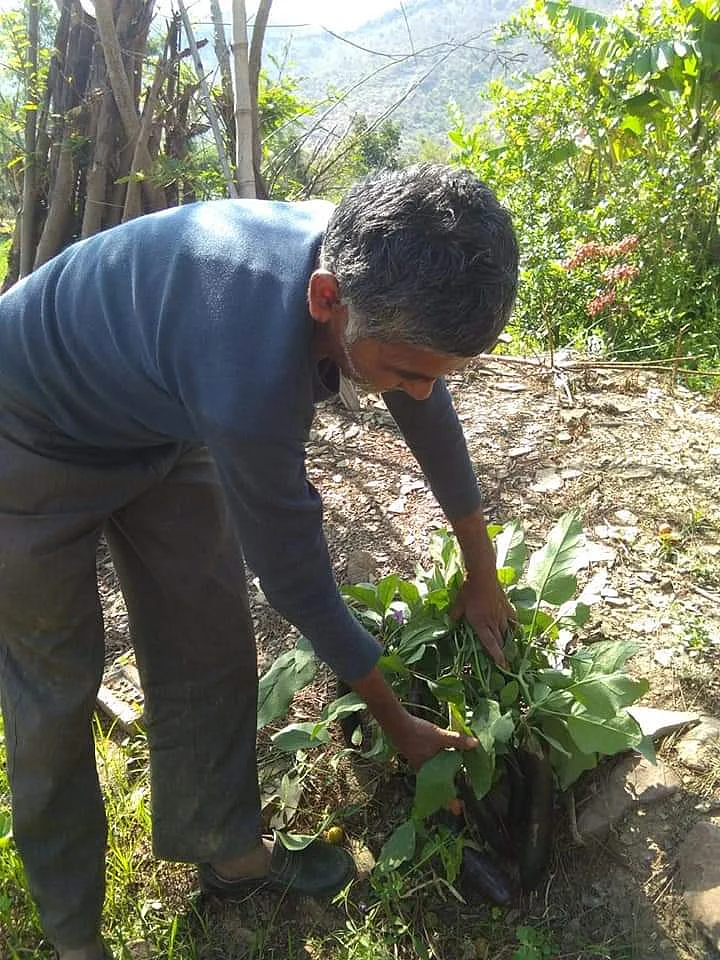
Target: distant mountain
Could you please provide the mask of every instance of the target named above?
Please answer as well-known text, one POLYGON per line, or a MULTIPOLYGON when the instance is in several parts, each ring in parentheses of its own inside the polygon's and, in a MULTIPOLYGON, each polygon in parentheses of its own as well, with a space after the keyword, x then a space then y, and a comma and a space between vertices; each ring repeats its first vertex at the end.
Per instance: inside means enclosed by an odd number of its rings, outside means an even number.
POLYGON ((399 7, 341 37, 314 27, 267 30, 263 64, 271 75, 279 70, 301 79, 301 94, 312 100, 321 100, 328 90, 350 91, 342 109, 336 109, 327 121, 341 126, 348 112, 360 111, 371 120, 389 111, 403 126, 403 143, 408 146, 422 135, 444 142, 449 123, 447 105, 453 99, 470 121, 480 116, 483 107, 477 92, 487 80, 507 69, 503 54, 523 55, 497 45, 492 38, 497 27, 519 9, 524 0, 404 0, 404 13, 399 7))

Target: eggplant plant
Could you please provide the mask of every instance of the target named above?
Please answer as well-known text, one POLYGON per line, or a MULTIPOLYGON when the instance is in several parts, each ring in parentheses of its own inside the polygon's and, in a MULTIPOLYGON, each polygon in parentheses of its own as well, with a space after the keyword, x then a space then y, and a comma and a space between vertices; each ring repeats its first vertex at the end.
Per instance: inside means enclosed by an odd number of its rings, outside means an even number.
MULTIPOLYGON (((529 556, 520 522, 487 528, 496 549, 497 574, 516 613, 517 627, 504 643, 507 670, 493 663, 467 621, 453 621, 449 614, 465 576, 459 545, 447 530, 434 533, 430 542, 431 566, 409 582, 391 573, 376 584, 356 584, 342 588, 347 601, 360 621, 382 641, 385 651, 378 664, 406 708, 440 725, 474 736, 480 745, 472 751, 443 750, 417 772, 414 801, 410 815, 388 838, 378 860, 379 869, 393 869, 413 858, 419 838, 425 835, 427 821, 460 793, 469 825, 503 856, 516 849, 522 886, 530 889, 542 878, 550 853, 552 812, 555 787, 565 790, 603 757, 635 749, 653 758, 652 746, 626 708, 647 691, 647 681, 631 677, 624 669, 636 646, 623 640, 576 645, 575 636, 588 617, 598 584, 594 578, 578 593, 577 572, 587 565, 587 550, 577 511, 565 514, 552 529, 544 546, 529 556), (509 783, 509 809, 501 816, 487 797, 500 779, 509 783)), ((392 752, 378 724, 357 722, 365 704, 351 691, 337 698, 314 723, 292 724, 272 736, 277 747, 290 751, 323 745, 330 737, 329 724, 339 719, 352 742, 365 756, 386 757, 392 752)), ((277 685, 268 674, 261 681, 261 702, 268 703, 264 692, 277 685)), ((306 672, 305 647, 286 655, 289 664, 299 656, 306 672)), ((289 699, 275 690, 273 696, 282 704, 289 699)), ((287 676, 303 685, 303 676, 287 676)))

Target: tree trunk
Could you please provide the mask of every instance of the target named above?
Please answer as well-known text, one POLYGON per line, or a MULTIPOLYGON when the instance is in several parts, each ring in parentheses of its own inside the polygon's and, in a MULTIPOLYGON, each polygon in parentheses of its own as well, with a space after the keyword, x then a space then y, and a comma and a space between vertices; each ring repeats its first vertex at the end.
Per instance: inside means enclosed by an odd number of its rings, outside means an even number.
MULTIPOLYGON (((140 130, 140 123, 135 104, 135 99, 124 66, 116 29, 110 0, 96 0, 95 5, 97 24, 105 57, 110 84, 127 137, 132 144, 137 143, 140 130)), ((145 180, 143 186, 148 198, 151 208, 156 210, 165 208, 167 204, 163 191, 145 180)), ((142 169, 149 177, 151 171, 152 159, 145 144, 141 144, 139 158, 142 169)))

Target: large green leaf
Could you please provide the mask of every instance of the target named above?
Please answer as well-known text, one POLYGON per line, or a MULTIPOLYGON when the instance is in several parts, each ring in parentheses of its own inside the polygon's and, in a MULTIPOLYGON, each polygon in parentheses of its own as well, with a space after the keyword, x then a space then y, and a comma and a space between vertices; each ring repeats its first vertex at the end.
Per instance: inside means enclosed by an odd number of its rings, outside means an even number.
POLYGON ((416 819, 421 819, 446 806, 455 796, 455 789, 454 778, 460 767, 462 760, 462 754, 456 751, 443 750, 426 762, 418 772, 416 780, 416 789, 413 815, 416 819))
POLYGON ((408 820, 396 828, 384 844, 380 852, 377 862, 377 867, 381 870, 390 870, 395 869, 403 863, 409 860, 414 856, 416 845, 416 828, 413 820, 408 820))
POLYGON ((551 530, 546 545, 531 556, 526 579, 528 585, 535 589, 539 601, 543 601, 558 606, 570 599, 575 594, 577 587, 575 574, 585 563, 584 537, 578 511, 574 510, 565 514, 551 530))
POLYGON ((601 641, 579 648, 569 659, 573 677, 578 680, 583 680, 591 674, 612 674, 621 669, 629 658, 637 652, 638 646, 633 641, 601 641))
POLYGON ((584 753, 600 753, 606 755, 611 755, 635 748, 643 741, 643 734, 637 722, 628 714, 620 714, 610 719, 601 719, 591 714, 583 708, 579 709, 569 716, 566 721, 568 730, 577 747, 584 753))
POLYGON ((317 662, 309 642, 301 636, 294 649, 283 654, 275 660, 267 672, 260 678, 258 690, 258 705, 257 726, 258 730, 279 717, 285 716, 295 693, 307 686, 314 678, 317 666, 317 662))
POLYGON ((623 673, 617 672, 609 675, 591 673, 587 678, 566 688, 589 712, 599 718, 609 719, 615 716, 619 710, 633 703, 649 689, 647 680, 636 680, 623 673))

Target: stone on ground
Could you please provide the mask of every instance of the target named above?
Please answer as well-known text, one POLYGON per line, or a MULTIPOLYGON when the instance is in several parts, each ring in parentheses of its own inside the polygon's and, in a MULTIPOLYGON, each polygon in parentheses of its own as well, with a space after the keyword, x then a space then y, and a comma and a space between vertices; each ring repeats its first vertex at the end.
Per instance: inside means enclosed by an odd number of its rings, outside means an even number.
POLYGON ((697 772, 706 772, 717 759, 720 752, 720 720, 712 717, 704 716, 699 724, 682 737, 677 746, 679 757, 686 766, 697 772))
POLYGON ((680 778, 665 764, 660 760, 654 765, 643 757, 633 755, 624 759, 614 767, 606 782, 585 806, 578 817, 578 833, 584 837, 603 838, 614 824, 619 821, 634 805, 644 806, 658 801, 675 793, 681 786, 680 778))
POLYGON ((720 950, 720 827, 708 821, 699 821, 691 830, 680 849, 678 859, 678 879, 684 889, 684 897, 691 916, 709 938, 716 949, 720 950))

